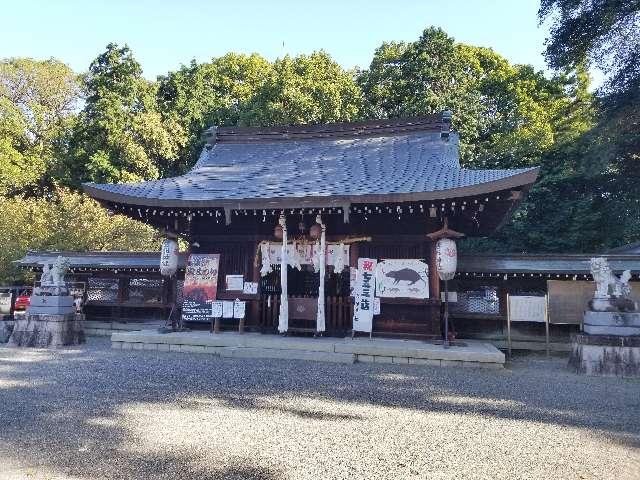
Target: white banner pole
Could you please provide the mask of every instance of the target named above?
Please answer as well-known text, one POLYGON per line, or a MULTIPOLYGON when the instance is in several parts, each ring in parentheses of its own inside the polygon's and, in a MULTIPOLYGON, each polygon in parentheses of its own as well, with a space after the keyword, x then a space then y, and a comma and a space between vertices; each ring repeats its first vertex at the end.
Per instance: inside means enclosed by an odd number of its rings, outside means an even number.
POLYGON ((321 227, 320 249, 319 253, 319 285, 316 329, 318 333, 322 333, 326 331, 325 308, 325 282, 326 260, 326 227, 322 220, 320 215, 318 215, 315 220, 321 227))
POLYGON ((281 300, 279 312, 278 329, 279 333, 286 333, 288 330, 288 300, 287 277, 288 264, 287 251, 287 235, 286 220, 284 214, 281 214, 279 218, 279 223, 282 228, 282 241, 281 264, 280 262, 281 270, 280 274, 281 276, 281 300))

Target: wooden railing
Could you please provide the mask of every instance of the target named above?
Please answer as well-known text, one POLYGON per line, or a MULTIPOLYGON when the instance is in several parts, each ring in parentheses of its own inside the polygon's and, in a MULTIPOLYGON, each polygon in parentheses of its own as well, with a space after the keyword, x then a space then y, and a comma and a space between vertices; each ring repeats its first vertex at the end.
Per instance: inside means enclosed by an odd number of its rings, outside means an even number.
MULTIPOLYGON (((353 301, 351 297, 326 297, 325 302, 325 308, 326 330, 328 334, 344 334, 352 329, 353 305, 353 301)), ((258 327, 263 331, 277 331, 280 303, 280 295, 262 295, 259 302, 259 316, 258 327)), ((293 317, 290 311, 290 317, 293 317)))

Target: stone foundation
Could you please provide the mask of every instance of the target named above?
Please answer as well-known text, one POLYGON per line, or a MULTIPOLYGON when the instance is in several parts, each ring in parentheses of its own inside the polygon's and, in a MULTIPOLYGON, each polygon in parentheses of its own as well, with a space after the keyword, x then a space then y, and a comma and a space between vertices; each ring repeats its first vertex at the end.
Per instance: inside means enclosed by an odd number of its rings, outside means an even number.
POLYGON ((584 315, 584 332, 588 334, 599 336, 635 336, 640 335, 640 312, 615 312, 593 311, 587 311, 584 315))
POLYGON ((32 314, 28 313, 20 318, 16 318, 12 334, 8 342, 10 346, 35 347, 59 347, 69 345, 75 345, 84 343, 83 316, 72 313, 60 314, 32 314))
POLYGON ((250 333, 240 334, 233 332, 214 334, 207 332, 183 332, 161 333, 157 331, 143 330, 136 332, 114 332, 111 337, 113 349, 126 350, 148 350, 160 352, 177 352, 209 354, 227 358, 267 358, 345 363, 390 363, 406 365, 452 366, 478 368, 491 368, 502 369, 505 361, 504 354, 488 343, 465 340, 465 344, 445 349, 441 345, 412 340, 378 339, 358 338, 354 339, 291 337, 250 333))
POLYGON ((0 320, 0 343, 4 343, 8 342, 12 332, 14 323, 13 321, 4 320, 0 320))
POLYGON ((640 378, 640 336, 630 336, 624 337, 608 335, 597 335, 579 334, 574 336, 572 343, 572 350, 568 366, 577 373, 592 376, 611 376, 635 378, 640 378))

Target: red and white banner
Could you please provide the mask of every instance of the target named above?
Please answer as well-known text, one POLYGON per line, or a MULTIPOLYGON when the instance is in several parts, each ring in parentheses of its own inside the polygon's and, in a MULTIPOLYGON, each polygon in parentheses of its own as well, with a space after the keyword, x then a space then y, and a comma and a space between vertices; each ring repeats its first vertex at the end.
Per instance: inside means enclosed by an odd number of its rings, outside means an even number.
POLYGON ((377 263, 377 259, 359 258, 358 263, 357 283, 354 292, 354 307, 353 330, 363 332, 372 332, 374 308, 375 284, 375 274, 377 263))

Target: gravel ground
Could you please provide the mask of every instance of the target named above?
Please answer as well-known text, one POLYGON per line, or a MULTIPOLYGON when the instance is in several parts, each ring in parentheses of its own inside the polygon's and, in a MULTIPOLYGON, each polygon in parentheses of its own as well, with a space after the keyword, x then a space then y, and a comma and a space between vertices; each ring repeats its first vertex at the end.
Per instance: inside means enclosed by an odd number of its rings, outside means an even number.
POLYGON ((220 359, 212 356, 146 351, 112 351, 105 340, 92 339, 80 348, 54 351, 0 348, 0 479, 218 479, 471 479, 633 479, 640 479, 640 381, 575 376, 565 369, 566 359, 537 357, 518 358, 504 371, 371 364, 339 365, 296 361, 220 359))

